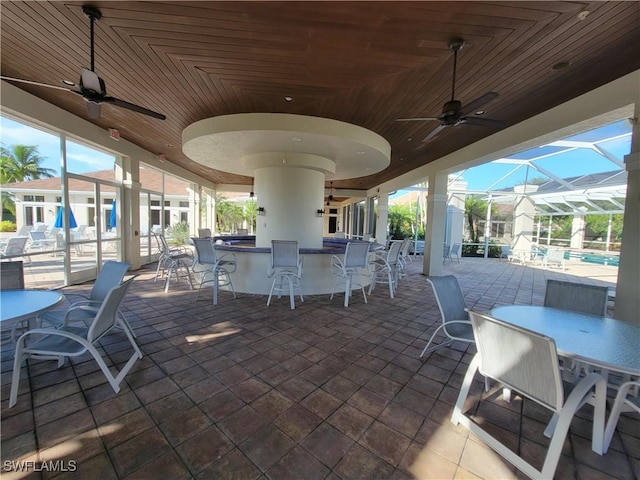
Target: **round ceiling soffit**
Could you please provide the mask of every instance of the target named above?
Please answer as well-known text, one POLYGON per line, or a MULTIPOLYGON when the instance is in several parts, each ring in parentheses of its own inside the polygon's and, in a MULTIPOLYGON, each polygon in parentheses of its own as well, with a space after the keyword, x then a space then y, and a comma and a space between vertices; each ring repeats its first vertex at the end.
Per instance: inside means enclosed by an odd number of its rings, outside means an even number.
POLYGON ((225 115, 201 120, 185 128, 183 132, 183 152, 192 160, 213 169, 235 174, 251 176, 256 168, 271 166, 313 168, 324 172, 330 178, 338 180, 359 177, 376 173, 390 166, 391 145, 380 135, 359 126, 325 118, 298 115, 261 113, 225 115))

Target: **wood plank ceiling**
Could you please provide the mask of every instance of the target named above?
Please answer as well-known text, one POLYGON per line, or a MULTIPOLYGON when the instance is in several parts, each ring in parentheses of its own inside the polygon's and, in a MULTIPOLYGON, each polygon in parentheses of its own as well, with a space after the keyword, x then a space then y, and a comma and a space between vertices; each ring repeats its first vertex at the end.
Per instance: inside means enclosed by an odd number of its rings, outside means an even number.
MULTIPOLYGON (((448 45, 452 38, 463 38, 466 43, 459 55, 456 96, 464 104, 492 90, 500 96, 484 106, 485 115, 512 125, 640 68, 640 2, 289 2, 152 2, 94 1, 104 17, 95 24, 96 71, 105 81, 108 94, 166 114, 165 122, 110 105, 103 105, 101 119, 91 121, 104 128, 119 128, 122 137, 216 183, 250 184, 252 179, 205 168, 189 160, 181 151, 181 131, 193 122, 216 115, 251 112, 278 112, 320 116, 361 125, 385 137, 392 144, 392 165, 378 174, 333 183, 335 188, 370 188, 496 132, 492 128, 465 125, 445 129, 429 143, 420 142, 439 122, 395 122, 396 118, 440 115, 443 103, 450 99, 453 62, 448 45), (552 69, 559 62, 569 63, 563 70, 552 69), (580 12, 590 12, 582 21, 580 12)), ((62 79, 77 81, 81 67, 89 67, 89 20, 82 12, 83 2, 41 2, 1 1, 1 75, 62 86, 62 79)), ((23 84, 15 85, 80 117, 88 118, 83 98, 63 91, 23 84)))

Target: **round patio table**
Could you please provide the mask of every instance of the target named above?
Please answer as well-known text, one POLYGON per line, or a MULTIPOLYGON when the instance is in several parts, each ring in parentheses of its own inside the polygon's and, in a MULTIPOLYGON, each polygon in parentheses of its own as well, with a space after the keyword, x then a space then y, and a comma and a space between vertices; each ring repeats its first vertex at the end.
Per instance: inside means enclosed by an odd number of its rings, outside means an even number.
POLYGON ((43 290, 4 290, 0 292, 0 322, 11 321, 17 321, 34 318, 39 314, 53 308, 62 302, 65 297, 59 292, 43 290))

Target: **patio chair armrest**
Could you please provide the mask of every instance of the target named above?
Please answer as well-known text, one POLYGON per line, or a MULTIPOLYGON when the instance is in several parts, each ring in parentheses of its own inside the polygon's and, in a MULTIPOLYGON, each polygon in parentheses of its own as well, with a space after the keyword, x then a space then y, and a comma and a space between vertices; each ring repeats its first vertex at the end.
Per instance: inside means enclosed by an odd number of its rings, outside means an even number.
POLYGON ((33 335, 52 335, 64 337, 72 339, 86 346, 92 345, 84 338, 74 333, 58 329, 34 329, 26 332, 19 337, 17 344, 23 341, 23 345, 28 336, 33 335))
POLYGON ((71 307, 69 308, 73 308, 83 306, 88 306, 93 307, 97 309, 101 306, 102 302, 95 300, 91 300, 88 298, 84 299, 86 300, 82 300, 71 303, 71 307))
POLYGON ((79 302, 86 300, 89 300, 89 295, 82 293, 72 293, 74 292, 67 293, 63 292, 63 293, 65 297, 72 305, 79 302), (78 297, 84 299, 82 300, 73 300, 72 297, 78 297))
POLYGON ((228 265, 232 265, 235 267, 237 264, 237 259, 235 253, 229 253, 225 254, 221 255, 223 256, 217 257, 219 262, 216 262, 222 266, 228 265))
POLYGON ((73 306, 66 311, 64 319, 64 326, 67 326, 71 316, 75 312, 81 311, 82 312, 88 312, 94 314, 98 313, 99 307, 84 305, 73 306))
POLYGON ((333 275, 340 276, 344 274, 344 270, 345 270, 344 264, 342 260, 339 256, 335 255, 333 255, 331 259, 331 272, 333 275))

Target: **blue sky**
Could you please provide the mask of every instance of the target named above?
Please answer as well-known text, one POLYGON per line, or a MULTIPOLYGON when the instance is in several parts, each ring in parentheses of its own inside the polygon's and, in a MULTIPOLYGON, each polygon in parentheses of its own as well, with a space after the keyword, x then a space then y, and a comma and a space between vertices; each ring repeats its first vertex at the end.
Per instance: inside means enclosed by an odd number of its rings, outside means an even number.
MULTIPOLYGON (((561 150, 557 147, 546 146, 517 153, 509 158, 530 159, 545 155, 550 156, 534 161, 535 164, 563 178, 592 173, 616 170, 617 166, 591 150, 581 149, 554 155, 550 155, 561 150)), ((45 158, 44 167, 60 171, 59 137, 0 116, 0 140, 5 147, 18 144, 31 145, 38 145, 40 154, 45 158)), ((623 137, 598 144, 622 160, 629 153, 631 140, 631 125, 624 120, 607 126, 575 135, 566 139, 576 141, 594 141, 619 136, 623 137)), ((115 159, 111 156, 68 140, 67 151, 69 171, 75 173, 84 173, 112 168, 115 159)), ((515 165, 489 163, 465 171, 461 177, 467 182, 469 190, 485 190, 498 180, 514 169, 515 165)), ((521 168, 493 188, 495 189, 511 187, 524 181, 525 175, 530 179, 544 177, 538 172, 521 168)))
MULTIPOLYGON (((41 166, 55 170, 59 176, 60 168, 60 143, 58 137, 46 132, 0 116, 0 141, 4 147, 9 148, 14 145, 37 145, 40 155, 46 159, 41 166)), ((68 171, 75 173, 85 173, 100 170, 113 169, 114 157, 83 145, 67 140, 67 151, 68 171)))
MULTIPOLYGON (((561 153, 562 148, 550 146, 543 146, 513 154, 508 158, 521 159, 532 159, 548 155, 532 162, 536 165, 546 170, 561 178, 575 177, 588 174, 619 170, 619 167, 594 151, 586 149, 579 149, 561 153)), ((631 144, 631 125, 625 119, 615 123, 566 138, 567 141, 598 142, 599 146, 611 153, 621 160, 629 153, 631 144), (599 140, 620 137, 604 142, 599 140)), ((468 183, 467 190, 483 191, 488 189, 491 185, 517 167, 515 165, 495 163, 488 163, 463 172, 462 179, 468 183)), ((528 179, 535 178, 548 178, 536 170, 530 168, 528 174, 526 167, 522 167, 493 187, 493 190, 510 187, 524 181, 526 174, 528 179)))

